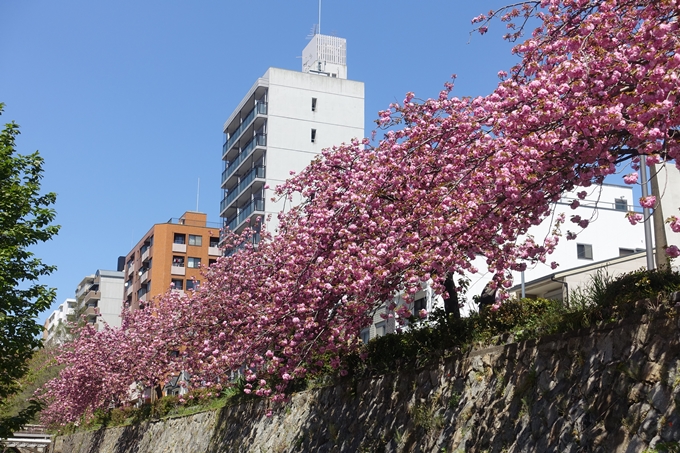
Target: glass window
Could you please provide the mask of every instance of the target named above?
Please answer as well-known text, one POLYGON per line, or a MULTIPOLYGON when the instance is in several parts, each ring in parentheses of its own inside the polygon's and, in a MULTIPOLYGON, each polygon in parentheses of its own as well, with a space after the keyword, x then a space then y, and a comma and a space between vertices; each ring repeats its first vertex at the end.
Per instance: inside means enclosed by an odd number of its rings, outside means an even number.
POLYGON ((316 129, 311 129, 311 142, 314 143, 316 139, 316 129))
POLYGON ((202 236, 196 235, 189 235, 189 245, 192 246, 201 246, 202 244, 202 236))
POLYGON ((193 268, 199 268, 201 264, 201 260, 200 258, 190 257, 188 259, 188 266, 186 267, 193 268))
POLYGON ((317 98, 312 98, 312 104, 311 109, 313 112, 316 111, 317 102, 317 98))
POLYGON ((212 247, 218 247, 219 245, 219 237, 210 237, 210 241, 209 246, 212 247))
POLYGON ((186 289, 189 290, 198 290, 200 284, 200 280, 195 280, 191 279, 193 280, 187 280, 186 283, 186 289))
POLYGON ((180 256, 173 256, 173 259, 172 266, 179 267, 184 267, 184 257, 180 256))
POLYGON ((185 244, 186 242, 186 234, 176 233, 174 235, 174 243, 177 244, 185 244))
POLYGON ((376 333, 376 337, 380 337, 385 335, 386 331, 386 324, 383 320, 382 322, 380 322, 375 325, 376 333))
POLYGON ((361 330, 360 335, 361 338, 363 343, 366 344, 369 342, 370 338, 370 328, 365 328, 361 330))
POLYGON ((593 259, 592 246, 593 245, 585 244, 577 244, 577 258, 580 259, 586 259, 591 260, 593 259))
POLYGON ((171 282, 171 288, 177 290, 183 290, 183 280, 181 279, 172 279, 171 282))
POLYGON ((616 198, 615 201, 615 209, 621 211, 627 211, 628 207, 627 202, 625 198, 616 198))
POLYGON ((425 296, 414 301, 414 314, 416 314, 417 315, 419 311, 427 308, 426 300, 425 296))

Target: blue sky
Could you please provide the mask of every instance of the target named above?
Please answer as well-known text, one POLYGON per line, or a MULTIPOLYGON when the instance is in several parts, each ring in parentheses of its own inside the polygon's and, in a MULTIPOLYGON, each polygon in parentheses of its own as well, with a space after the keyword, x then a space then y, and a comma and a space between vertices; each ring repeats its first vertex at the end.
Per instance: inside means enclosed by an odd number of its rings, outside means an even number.
MULTIPOLYGON (((307 35, 318 20, 318 0, 204 1, 197 2, 164 0, 102 2, 79 0, 7 0, 0 2, 0 101, 7 105, 0 122, 14 120, 22 127, 17 149, 23 154, 39 150, 46 162, 43 190, 57 192, 57 222, 63 228, 55 239, 34 249, 36 254, 59 269, 42 282, 58 289, 54 307, 73 295, 79 280, 99 269, 115 269, 118 255, 125 255, 151 226, 196 208, 197 183, 200 178, 200 209, 213 221, 219 221, 222 125, 247 90, 270 66, 299 70, 307 35)), ((486 95, 497 85, 497 71, 509 68, 516 60, 510 55, 510 46, 501 39, 505 27, 497 23, 486 36, 470 35, 472 17, 507 3, 503 0, 426 0, 419 2, 400 0, 324 0, 322 8, 321 32, 347 38, 349 78, 365 82, 366 104, 366 135, 370 135, 378 111, 413 90, 419 98, 435 97, 452 73, 457 73, 456 96, 486 95)))

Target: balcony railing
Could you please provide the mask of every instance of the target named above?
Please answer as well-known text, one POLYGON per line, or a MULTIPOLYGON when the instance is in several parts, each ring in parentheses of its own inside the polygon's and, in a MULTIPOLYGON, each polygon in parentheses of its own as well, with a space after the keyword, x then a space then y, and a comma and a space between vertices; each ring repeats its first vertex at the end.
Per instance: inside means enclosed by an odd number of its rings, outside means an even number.
POLYGON ((236 187, 231 191, 228 194, 222 201, 220 205, 220 212, 227 208, 256 178, 265 178, 265 166, 258 166, 253 168, 244 176, 236 187))
POLYGON ((238 215, 233 218, 228 224, 227 226, 231 231, 235 231, 237 227, 249 217, 253 212, 258 211, 264 211, 264 199, 254 199, 244 207, 240 209, 238 215))
POLYGON ((227 140, 223 147, 223 154, 230 150, 231 148, 236 142, 245 129, 254 121, 255 116, 259 114, 263 115, 267 115, 267 103, 258 101, 253 109, 248 113, 239 126, 230 136, 227 140))
POLYGON ((258 146, 266 146, 266 134, 258 134, 243 148, 241 152, 235 160, 229 163, 229 164, 222 174, 222 183, 224 183, 234 172, 243 162, 243 161, 251 155, 254 149, 258 146))

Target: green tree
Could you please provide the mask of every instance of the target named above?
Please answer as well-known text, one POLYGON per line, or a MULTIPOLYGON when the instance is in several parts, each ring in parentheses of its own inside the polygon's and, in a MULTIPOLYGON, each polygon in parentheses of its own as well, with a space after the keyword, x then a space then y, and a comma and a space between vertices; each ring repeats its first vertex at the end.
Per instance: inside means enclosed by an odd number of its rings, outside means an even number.
MULTIPOLYGON (((54 193, 40 194, 40 183, 43 173, 43 160, 37 152, 27 155, 16 154, 15 140, 20 131, 18 125, 12 122, 6 124, 0 135, 0 414, 9 397, 21 390, 19 381, 28 371, 28 363, 36 350, 43 345, 39 336, 43 327, 36 322, 37 315, 50 306, 55 297, 55 290, 38 283, 39 279, 54 271, 56 267, 46 265, 28 249, 32 246, 50 239, 58 232, 59 227, 51 224, 55 217, 55 211, 49 207, 57 200, 54 193)), ((6 437, 32 418, 40 408, 40 402, 33 400, 27 407, 12 416, 0 416, 0 438, 6 437)), ((0 103, 0 115, 5 105, 0 103)))

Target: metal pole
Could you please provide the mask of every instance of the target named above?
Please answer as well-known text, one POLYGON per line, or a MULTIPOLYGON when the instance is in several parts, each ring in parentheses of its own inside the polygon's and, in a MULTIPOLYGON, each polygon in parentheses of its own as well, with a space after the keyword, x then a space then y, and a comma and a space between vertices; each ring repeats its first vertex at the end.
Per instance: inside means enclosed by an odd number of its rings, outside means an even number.
POLYGON ((524 298, 526 297, 525 288, 525 275, 523 270, 521 273, 521 297, 524 298))
MULTIPOLYGON (((645 244, 647 266, 648 270, 655 270, 655 262, 653 252, 652 229, 650 212, 649 208, 643 207, 645 244)), ((640 158, 640 166, 641 180, 642 196, 645 197, 649 196, 646 156, 642 155, 640 158)))

